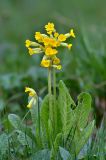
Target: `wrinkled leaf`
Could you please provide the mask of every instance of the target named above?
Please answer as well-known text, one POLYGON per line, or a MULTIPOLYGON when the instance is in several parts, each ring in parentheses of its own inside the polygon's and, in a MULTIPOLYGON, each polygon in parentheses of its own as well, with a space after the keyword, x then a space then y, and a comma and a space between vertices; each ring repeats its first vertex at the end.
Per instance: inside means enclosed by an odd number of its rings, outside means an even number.
POLYGON ((1 156, 6 154, 6 152, 8 149, 8 137, 6 133, 4 133, 0 135, 0 154, 1 156))
POLYGON ((47 149, 43 149, 45 150, 41 150, 37 152, 36 152, 32 158, 32 160, 50 160, 50 151, 47 149))
POLYGON ((60 153, 62 160, 72 160, 71 157, 70 153, 65 149, 61 147, 59 147, 60 153))

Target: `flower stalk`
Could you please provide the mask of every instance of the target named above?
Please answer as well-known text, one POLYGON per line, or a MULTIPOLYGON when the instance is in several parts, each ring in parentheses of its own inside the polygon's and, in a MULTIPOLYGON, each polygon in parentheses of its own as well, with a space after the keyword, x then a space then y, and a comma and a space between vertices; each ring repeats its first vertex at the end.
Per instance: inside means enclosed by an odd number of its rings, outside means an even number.
POLYGON ((53 95, 54 95, 53 99, 54 97, 53 101, 54 99, 53 103, 54 101, 53 105, 54 103, 53 108, 54 122, 54 132, 56 135, 57 122, 57 109, 56 96, 57 96, 56 93, 56 70, 57 69, 53 68, 53 95))
POLYGON ((50 121, 54 120, 52 118, 52 92, 51 87, 52 87, 51 74, 51 68, 48 68, 48 88, 49 102, 49 118, 52 120, 50 121))

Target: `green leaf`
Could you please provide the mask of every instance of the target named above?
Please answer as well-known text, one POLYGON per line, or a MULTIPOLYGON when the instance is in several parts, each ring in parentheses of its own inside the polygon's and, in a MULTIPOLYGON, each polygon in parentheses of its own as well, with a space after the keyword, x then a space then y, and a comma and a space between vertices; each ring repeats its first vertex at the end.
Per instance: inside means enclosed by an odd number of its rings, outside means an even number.
POLYGON ((59 147, 60 153, 62 160, 71 160, 71 156, 69 152, 65 149, 61 147, 59 147))
POLYGON ((0 156, 5 155, 7 150, 8 150, 8 137, 6 133, 4 133, 0 135, 0 156))
POLYGON ((57 98, 55 105, 56 105, 55 108, 55 126, 56 134, 60 133, 61 131, 62 133, 62 123, 61 116, 60 105, 58 100, 57 98))
POLYGON ((64 135, 67 135, 70 130, 70 128, 71 128, 73 124, 73 119, 72 121, 74 114, 73 116, 73 112, 71 108, 71 105, 76 106, 68 91, 68 90, 62 80, 61 82, 60 80, 59 85, 59 92, 58 103, 61 115, 62 128, 64 135))
POLYGON ((41 119, 42 131, 43 136, 42 134, 43 137, 43 141, 44 140, 46 144, 48 140, 49 142, 49 133, 48 128, 49 114, 49 96, 48 95, 46 96, 45 97, 42 102, 41 109, 41 117, 40 115, 41 119))
POLYGON ((72 143, 70 148, 72 149, 70 149, 72 154, 74 155, 78 155, 81 150, 85 144, 86 144, 88 140, 91 135, 94 128, 94 121, 93 121, 89 123, 87 127, 82 130, 83 131, 77 132, 75 133, 74 138, 72 142, 72 143))
POLYGON ((105 156, 106 150, 106 140, 105 142, 106 136, 106 117, 104 113, 103 121, 102 119, 101 125, 96 131, 96 136, 93 142, 92 153, 93 154, 95 154, 98 158, 99 159, 104 157, 105 160, 105 158, 106 154, 105 156))
POLYGON ((52 148, 52 147, 54 140, 54 136, 53 138, 54 134, 53 129, 50 118, 48 121, 48 137, 47 141, 48 143, 48 147, 52 148))
POLYGON ((0 112, 4 110, 3 109, 5 108, 5 103, 3 99, 0 99, 0 112))
POLYGON ((78 105, 75 111, 76 113, 76 117, 78 117, 77 122, 77 127, 82 130, 86 125, 87 123, 89 114, 91 110, 91 102, 92 100, 90 94, 88 93, 82 92, 84 93, 81 93, 78 97, 78 105))
POLYGON ((62 133, 61 133, 57 134, 57 135, 54 142, 53 147, 52 145, 51 155, 50 158, 51 156, 51 160, 55 160, 58 154, 60 143, 61 145, 62 139, 62 133))
POLYGON ((71 97, 69 92, 66 86, 62 80, 60 80, 59 85, 59 93, 62 97, 60 98, 63 98, 68 106, 72 106, 70 105, 76 106, 72 98, 71 97), (66 102, 66 100, 67 100, 67 101, 66 102))
POLYGON ((48 126, 49 114, 49 96, 48 95, 46 96, 45 97, 42 102, 41 109, 41 117, 42 123, 44 126, 46 130, 48 130, 48 126))
POLYGON ((18 130, 16 131, 18 134, 17 138, 19 142, 23 145, 26 145, 30 147, 31 149, 32 147, 33 141, 32 143, 33 140, 25 133, 21 131, 18 130))
POLYGON ((32 155, 32 160, 50 160, 50 151, 47 149, 43 149, 45 150, 41 150, 35 153, 33 157, 32 155))
POLYGON ((8 117, 8 119, 11 124, 14 128, 19 130, 23 130, 23 127, 22 122, 19 116, 18 116, 14 114, 9 114, 8 117))
POLYGON ((87 93, 81 93, 78 97, 78 103, 77 107, 73 110, 71 110, 71 113, 70 120, 72 124, 71 128, 70 129, 70 133, 69 131, 68 138, 66 140, 67 143, 65 144, 70 145, 70 143, 72 143, 73 138, 77 138, 75 137, 80 136, 80 134, 86 126, 88 121, 88 117, 91 110, 91 96, 87 93))
POLYGON ((23 132, 26 132, 29 137, 30 137, 35 141, 36 140, 35 137, 32 132, 30 128, 26 127, 22 122, 19 116, 18 116, 14 114, 9 114, 8 117, 8 119, 12 126, 17 130, 19 130, 23 132))

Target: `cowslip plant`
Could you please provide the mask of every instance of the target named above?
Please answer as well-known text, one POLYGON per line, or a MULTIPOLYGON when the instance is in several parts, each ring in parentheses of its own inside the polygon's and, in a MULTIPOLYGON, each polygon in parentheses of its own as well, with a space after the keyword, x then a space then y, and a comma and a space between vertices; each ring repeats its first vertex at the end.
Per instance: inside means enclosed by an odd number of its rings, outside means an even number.
MULTIPOLYGON (((61 79, 58 86, 58 95, 56 88, 56 69, 61 69, 60 60, 57 56, 59 52, 58 49, 60 46, 67 47, 69 50, 73 45, 67 43, 67 39, 75 38, 75 34, 72 28, 69 33, 64 34, 60 34, 57 32, 53 23, 48 23, 45 27, 47 34, 41 34, 40 32, 36 32, 35 35, 36 43, 26 39, 26 46, 28 49, 30 55, 37 54, 42 54, 43 56, 41 62, 41 66, 48 69, 48 95, 45 96, 43 100, 38 96, 34 89, 26 87, 24 91, 29 93, 28 102, 27 106, 29 110, 25 116, 22 121, 17 115, 11 114, 8 117, 9 121, 14 128, 13 132, 9 135, 9 139, 10 138, 15 136, 15 154, 19 156, 19 158, 38 160, 71 160, 78 159, 80 153, 82 149, 87 142, 93 130, 94 126, 94 121, 88 121, 88 117, 90 113, 91 109, 91 97, 88 93, 82 92, 78 97, 78 103, 76 104, 70 95, 67 88, 61 79), (33 123, 29 128, 23 123, 28 113, 31 113, 32 123, 33 123), (52 81, 53 83, 53 93, 52 90, 52 81), (19 148, 22 148, 20 152, 19 148)), ((12 146, 11 140, 9 145, 12 146)))
MULTIPOLYGON (((58 50, 59 46, 68 47, 66 48, 71 49, 72 45, 72 43, 68 44, 67 42, 66 44, 66 40, 70 38, 70 37, 75 38, 75 34, 72 28, 69 33, 64 34, 60 34, 57 32, 53 23, 47 23, 49 24, 45 25, 45 29, 47 32, 47 34, 41 34, 40 32, 36 32, 35 34, 35 38, 37 42, 29 41, 31 40, 26 40, 26 47, 28 48, 29 52, 30 55, 43 53, 43 57, 41 62, 41 66, 47 68, 48 68, 48 89, 49 97, 51 97, 51 72, 53 69, 53 79, 54 93, 55 98, 56 96, 56 82, 55 69, 56 69, 60 70, 62 66, 60 64, 60 60, 57 56, 58 54, 58 50)), ((51 98, 48 99, 50 99, 49 104, 51 106, 51 98)), ((53 107, 49 107, 51 108, 53 107)))

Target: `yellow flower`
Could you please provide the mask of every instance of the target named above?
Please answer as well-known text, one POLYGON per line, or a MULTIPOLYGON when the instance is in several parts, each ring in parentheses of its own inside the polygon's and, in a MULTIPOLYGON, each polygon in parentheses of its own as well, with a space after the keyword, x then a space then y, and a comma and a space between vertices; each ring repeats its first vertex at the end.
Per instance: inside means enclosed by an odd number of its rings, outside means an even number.
POLYGON ((72 47, 72 44, 65 43, 61 43, 61 46, 66 47, 69 49, 73 48, 72 47))
POLYGON ((55 47, 59 46, 59 42, 57 41, 53 38, 45 37, 43 40, 44 45, 47 46, 55 47))
POLYGON ((43 59, 41 62, 41 66, 46 67, 47 68, 51 66, 51 61, 46 59, 43 59))
POLYGON ((44 52, 40 49, 42 48, 30 48, 29 46, 28 51, 29 49, 29 54, 31 55, 40 53, 44 52))
POLYGON ((50 42, 50 46, 54 47, 58 47, 60 44, 60 42, 55 39, 51 38, 49 44, 50 42))
POLYGON ((31 45, 31 41, 30 40, 26 40, 25 43, 26 43, 26 47, 29 47, 31 45))
POLYGON ((60 63, 60 59, 56 57, 53 59, 53 64, 56 65, 60 63))
POLYGON ((35 54, 34 53, 33 49, 32 48, 28 48, 30 56, 31 55, 35 54))
POLYGON ((60 65, 54 65, 52 66, 58 70, 61 70, 62 66, 60 65))
POLYGON ((54 24, 49 22, 46 26, 45 24, 45 28, 48 34, 53 34, 51 33, 55 31, 54 24))
POLYGON ((72 48, 72 44, 68 44, 67 46, 69 50, 70 49, 72 48))
POLYGON ((36 103, 36 101, 33 97, 29 102, 27 106, 27 108, 31 109, 34 103, 35 105, 36 103))
POLYGON ((62 66, 61 65, 57 65, 56 69, 61 70, 62 66))
POLYGON ((62 42, 66 40, 66 36, 64 34, 60 34, 58 37, 58 39, 61 43, 62 42))
POLYGON ((41 46, 40 44, 29 40, 26 40, 25 43, 27 48, 29 48, 31 46, 36 46, 34 47, 41 46))
POLYGON ((49 37, 45 37, 43 40, 44 45, 47 46, 50 44, 50 38, 49 37))
POLYGON ((44 53, 43 58, 43 60, 41 62, 41 66, 46 67, 53 67, 57 69, 61 69, 62 66, 60 64, 60 60, 61 59, 57 58, 56 54, 58 53, 58 47, 60 46, 65 47, 69 49, 71 49, 72 45, 73 44, 70 44, 66 43, 66 40, 71 37, 74 37, 75 39, 75 34, 73 29, 69 30, 71 31, 65 34, 59 34, 56 30, 54 24, 49 22, 46 26, 45 24, 45 30, 46 30, 48 34, 43 34, 39 32, 35 32, 35 38, 37 42, 29 41, 31 40, 26 40, 26 47, 28 48, 30 56, 31 55, 39 53, 43 53, 42 52, 44 53))
POLYGON ((36 104, 37 99, 37 95, 34 89, 27 87, 25 87, 25 92, 29 92, 29 95, 31 99, 30 98, 29 102, 27 106, 29 109, 33 107, 32 106, 36 104))
POLYGON ((29 92, 29 96, 35 96, 36 94, 35 90, 31 88, 27 87, 25 87, 25 92, 29 92))
POLYGON ((57 54, 59 52, 55 49, 50 48, 52 47, 47 47, 45 51, 45 53, 47 56, 51 56, 57 54))
POLYGON ((74 38, 76 37, 73 29, 71 29, 70 32, 70 36, 74 38))
POLYGON ((53 38, 45 37, 43 40, 44 45, 47 46, 56 47, 60 45, 60 44, 57 40, 53 38))
POLYGON ((55 32, 54 35, 54 36, 56 39, 59 35, 59 33, 55 32))
POLYGON ((49 46, 56 47, 58 44, 56 40, 52 38, 46 37, 43 39, 43 42, 45 46, 49 46))
POLYGON ((50 35, 52 34, 52 31, 50 31, 46 32, 50 35))
POLYGON ((42 34, 40 32, 36 32, 35 35, 35 39, 40 42, 42 42, 43 38, 42 34))

